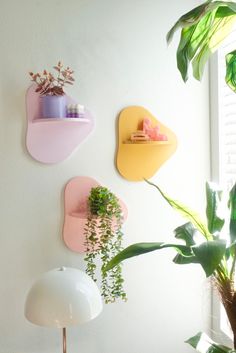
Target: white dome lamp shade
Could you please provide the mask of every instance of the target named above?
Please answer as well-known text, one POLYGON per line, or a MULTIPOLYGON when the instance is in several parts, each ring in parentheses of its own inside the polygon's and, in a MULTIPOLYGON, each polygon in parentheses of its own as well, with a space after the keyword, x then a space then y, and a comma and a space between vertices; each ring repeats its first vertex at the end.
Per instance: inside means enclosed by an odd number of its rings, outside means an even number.
POLYGON ((66 353, 66 327, 77 325, 91 320, 98 316, 102 310, 102 299, 98 288, 95 282, 85 273, 77 269, 64 267, 52 270, 44 274, 34 283, 27 296, 25 306, 25 317, 31 322, 37 325, 47 327, 55 327, 63 329, 63 353, 66 353))

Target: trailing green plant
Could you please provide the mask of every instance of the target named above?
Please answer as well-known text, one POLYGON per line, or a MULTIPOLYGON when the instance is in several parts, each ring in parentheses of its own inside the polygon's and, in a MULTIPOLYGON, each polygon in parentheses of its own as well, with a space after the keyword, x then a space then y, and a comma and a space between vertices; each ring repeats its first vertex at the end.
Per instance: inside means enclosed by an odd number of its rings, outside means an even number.
MULTIPOLYGON (((192 63, 193 75, 197 80, 201 79, 203 74, 205 65, 210 57, 219 47, 224 39, 231 33, 233 25, 236 21, 236 3, 229 1, 218 1, 208 0, 180 17, 173 27, 170 30, 167 35, 167 42, 169 43, 172 39, 175 32, 181 28, 181 32, 179 44, 177 50, 177 66, 185 83, 188 78, 188 71, 190 63, 192 63)), ((226 82, 232 90, 236 91, 236 71, 235 67, 236 63, 236 51, 233 51, 226 56, 226 82)))
MULTIPOLYGON (((236 301, 235 278, 236 250, 236 184, 229 193, 228 204, 225 205, 228 211, 226 216, 221 216, 222 203, 226 203, 222 200, 222 192, 216 189, 210 184, 206 183, 206 221, 202 220, 197 213, 179 202, 170 198, 156 185, 148 181, 147 182, 155 188, 168 203, 173 208, 186 218, 188 222, 175 229, 174 234, 178 242, 170 243, 159 242, 155 243, 139 243, 131 245, 115 256, 106 266, 106 270, 109 271, 126 259, 164 248, 173 248, 176 252, 173 262, 180 265, 193 264, 197 264, 201 266, 207 277, 211 277, 217 289, 231 326, 234 338, 234 349, 236 349, 236 301)), ((200 333, 186 341, 202 353, 213 353, 236 352, 236 350, 219 345, 212 341, 204 334, 200 333)))
POLYGON ((86 273, 95 281, 97 281, 97 276, 96 272, 97 266, 97 260, 101 258, 101 293, 106 303, 110 303, 119 298, 126 301, 126 294, 123 287, 123 281, 121 264, 117 266, 109 272, 104 271, 104 269, 112 258, 121 251, 123 232, 122 234, 123 213, 118 198, 110 191, 106 187, 98 186, 99 187, 92 188, 88 200, 88 207, 89 211, 85 228, 86 246, 86 254, 85 259, 87 267, 86 268, 86 273))

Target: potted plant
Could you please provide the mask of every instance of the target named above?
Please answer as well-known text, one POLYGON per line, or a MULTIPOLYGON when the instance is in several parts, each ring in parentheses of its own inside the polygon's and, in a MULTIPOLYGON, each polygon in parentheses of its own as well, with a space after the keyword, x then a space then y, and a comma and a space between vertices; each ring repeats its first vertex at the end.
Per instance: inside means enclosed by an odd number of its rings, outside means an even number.
POLYGON ((200 333, 186 341, 201 353, 213 353, 236 352, 236 299, 235 276, 236 254, 236 184, 229 193, 228 203, 225 202, 228 216, 224 217, 219 213, 222 208, 222 192, 213 188, 210 184, 206 183, 206 217, 207 221, 201 219, 198 214, 179 202, 170 198, 156 185, 148 181, 147 182, 158 190, 161 195, 168 203, 173 208, 186 218, 189 222, 180 226, 174 230, 174 234, 178 242, 169 244, 163 242, 153 243, 139 243, 131 245, 115 256, 108 264, 105 269, 108 273, 123 261, 128 258, 144 254, 149 252, 166 248, 172 248, 176 251, 176 255, 173 260, 174 263, 183 265, 188 264, 197 264, 201 266, 207 277, 212 279, 214 286, 218 292, 231 326, 234 338, 234 350, 228 347, 223 346, 212 341, 206 334, 200 333))
POLYGON ((126 301, 126 294, 123 288, 123 281, 121 264, 109 272, 104 271, 104 270, 111 258, 121 251, 121 244, 123 235, 122 230, 123 216, 121 207, 118 198, 109 190, 105 187, 99 186, 91 189, 88 199, 88 215, 85 227, 85 234, 86 240, 85 244, 87 250, 85 258, 86 266, 86 273, 95 281, 97 281, 97 275, 96 271, 97 265, 97 261, 100 257, 101 265, 101 293, 106 303, 110 303, 119 298, 126 301))
POLYGON ((31 72, 29 73, 32 81, 37 85, 36 91, 41 95, 42 101, 42 113, 44 118, 61 118, 66 117, 66 102, 64 88, 67 84, 72 85, 74 81, 73 75, 73 71, 68 67, 65 68, 61 62, 59 61, 57 65, 52 68, 56 71, 56 75, 52 73, 45 70, 41 73, 35 73, 31 72))

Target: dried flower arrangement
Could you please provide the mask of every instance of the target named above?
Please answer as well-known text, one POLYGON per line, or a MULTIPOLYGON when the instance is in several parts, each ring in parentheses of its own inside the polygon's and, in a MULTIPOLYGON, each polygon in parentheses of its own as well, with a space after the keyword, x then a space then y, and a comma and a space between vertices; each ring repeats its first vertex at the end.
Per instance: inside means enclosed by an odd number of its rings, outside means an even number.
POLYGON ((61 96, 65 94, 64 90, 64 86, 68 84, 73 85, 74 79, 72 75, 75 72, 68 67, 65 68, 63 64, 59 61, 57 65, 52 68, 57 71, 57 75, 51 74, 53 73, 46 71, 48 70, 44 70, 42 74, 38 73, 34 74, 35 73, 31 72, 28 74, 31 76, 31 80, 36 83, 37 87, 35 91, 40 93, 41 96, 49 95, 52 96, 61 96))

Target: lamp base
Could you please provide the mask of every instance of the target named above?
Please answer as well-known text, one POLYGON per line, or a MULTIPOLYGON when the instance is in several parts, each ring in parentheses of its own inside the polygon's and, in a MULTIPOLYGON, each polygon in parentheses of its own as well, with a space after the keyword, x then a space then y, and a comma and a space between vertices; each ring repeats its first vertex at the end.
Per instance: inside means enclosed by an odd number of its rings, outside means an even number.
POLYGON ((62 335, 63 333, 63 353, 67 353, 67 349, 66 338, 66 328, 61 329, 63 330, 62 335))

